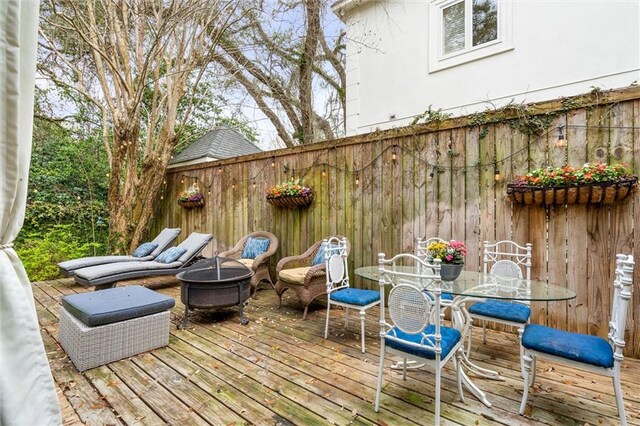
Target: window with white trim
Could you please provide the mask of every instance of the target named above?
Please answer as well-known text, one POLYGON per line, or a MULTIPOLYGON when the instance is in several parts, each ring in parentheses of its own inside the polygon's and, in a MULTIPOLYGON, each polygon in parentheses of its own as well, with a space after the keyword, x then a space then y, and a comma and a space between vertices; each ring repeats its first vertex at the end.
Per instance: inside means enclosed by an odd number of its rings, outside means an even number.
POLYGON ((434 0, 430 2, 429 16, 429 71, 433 72, 503 52, 512 49, 511 42, 511 0, 434 0))

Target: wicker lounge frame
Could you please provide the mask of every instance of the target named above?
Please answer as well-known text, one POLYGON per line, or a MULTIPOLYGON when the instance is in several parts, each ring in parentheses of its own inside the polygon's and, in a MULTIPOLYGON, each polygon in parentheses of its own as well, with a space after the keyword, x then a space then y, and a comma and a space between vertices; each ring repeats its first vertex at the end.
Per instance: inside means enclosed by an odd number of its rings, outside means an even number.
POLYGON ((267 250, 255 258, 250 268, 254 273, 251 279, 251 294, 254 296, 260 282, 265 281, 269 283, 273 289, 275 287, 270 275, 269 268, 269 261, 271 256, 276 253, 279 243, 277 237, 272 233, 264 231, 255 231, 243 237, 232 249, 219 253, 219 257, 225 257, 233 259, 240 259, 245 245, 249 238, 265 238, 269 240, 269 246, 267 250))
POLYGON ((74 278, 77 283, 84 286, 96 286, 96 290, 114 287, 118 281, 141 277, 161 276, 168 275, 174 275, 187 268, 209 243, 214 237, 210 234, 193 233, 177 246, 186 248, 187 250, 177 261, 166 264, 154 261, 138 262, 126 262, 121 264, 103 265, 78 270, 74 278))
MULTIPOLYGON (((327 294, 326 273, 326 267, 324 262, 311 267, 305 276, 304 284, 294 284, 280 279, 280 271, 287 269, 303 267, 310 267, 323 241, 323 239, 315 243, 301 255, 285 257, 280 260, 276 267, 276 274, 277 280, 274 288, 279 298, 279 308, 281 307, 282 301, 282 294, 289 289, 293 289, 304 306, 303 320, 306 319, 309 304, 319 296, 327 294)), ((350 244, 347 239, 347 256, 350 251, 350 244)), ((335 237, 341 239, 345 237, 337 235, 335 237)))

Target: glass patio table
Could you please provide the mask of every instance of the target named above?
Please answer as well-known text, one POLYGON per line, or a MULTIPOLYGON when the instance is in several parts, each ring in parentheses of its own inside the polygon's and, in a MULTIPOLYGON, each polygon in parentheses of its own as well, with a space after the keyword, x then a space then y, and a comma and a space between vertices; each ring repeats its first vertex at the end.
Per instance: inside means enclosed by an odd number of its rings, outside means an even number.
MULTIPOLYGON (((497 299, 515 301, 561 301, 576 298, 576 293, 572 290, 542 281, 522 279, 468 271, 462 271, 459 277, 453 281, 446 281, 432 280, 422 287, 426 290, 435 289, 439 284, 443 293, 451 293, 454 297, 451 306, 453 326, 461 331, 463 341, 468 338, 471 328, 471 318, 466 309, 465 305, 466 301, 475 301, 487 299, 497 299)), ((485 394, 470 379, 466 373, 468 371, 483 377, 499 380, 504 380, 498 372, 480 367, 470 360, 464 350, 461 359, 462 366, 466 369, 461 372, 463 383, 469 391, 487 406, 491 408, 491 404, 487 399, 485 394)), ((380 277, 379 265, 356 268, 355 274, 365 279, 379 281, 380 277)), ((418 269, 414 266, 396 266, 395 271, 416 274, 418 269)), ((404 365, 400 363, 393 367, 400 368, 404 365)))

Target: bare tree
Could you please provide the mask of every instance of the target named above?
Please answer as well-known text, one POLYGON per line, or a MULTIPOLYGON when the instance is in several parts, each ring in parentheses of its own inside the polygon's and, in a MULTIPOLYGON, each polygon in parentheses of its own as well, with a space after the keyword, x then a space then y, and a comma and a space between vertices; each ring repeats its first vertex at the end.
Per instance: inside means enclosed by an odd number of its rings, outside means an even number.
POLYGON ((216 45, 234 19, 243 17, 236 10, 237 2, 233 0, 93 0, 85 2, 70 0, 48 0, 42 5, 41 18, 39 72, 70 98, 76 100, 78 109, 87 115, 93 114, 101 127, 110 165, 108 200, 110 213, 110 231, 117 248, 134 247, 139 243, 153 213, 172 151, 194 110, 195 92, 206 73, 216 45))
POLYGON ((323 139, 330 139, 344 133, 345 90, 346 82, 343 57, 345 32, 341 29, 332 28, 334 39, 328 39, 326 25, 330 11, 327 0, 298 0, 263 2, 245 0, 241 10, 242 18, 235 20, 233 27, 233 37, 223 37, 218 46, 216 60, 223 68, 253 99, 258 107, 272 123, 285 146, 310 143, 323 139), (318 93, 324 94, 325 99, 319 99, 318 93))

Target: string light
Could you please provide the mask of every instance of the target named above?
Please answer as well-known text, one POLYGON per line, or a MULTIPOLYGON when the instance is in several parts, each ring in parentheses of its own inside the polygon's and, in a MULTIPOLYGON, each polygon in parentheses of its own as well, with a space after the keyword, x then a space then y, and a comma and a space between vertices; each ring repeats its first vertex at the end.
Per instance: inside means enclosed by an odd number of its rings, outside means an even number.
POLYGON ((556 142, 556 147, 561 148, 566 146, 567 142, 565 138, 564 130, 564 126, 559 126, 558 129, 558 139, 556 142))
POLYGON ((235 178, 232 183, 232 189, 235 189, 236 185, 235 180, 235 178))
MULTIPOLYGON (((336 164, 327 163, 319 160, 323 157, 331 156, 332 150, 337 150, 336 146, 331 147, 326 151, 318 153, 308 167, 299 168, 298 173, 301 179, 318 167, 322 167, 321 172, 323 177, 327 176, 330 169, 345 173, 354 173, 356 186, 360 184, 359 173, 378 163, 387 155, 386 151, 391 150, 391 160, 397 161, 400 155, 404 155, 415 160, 416 164, 422 164, 429 172, 426 181, 432 181, 437 174, 446 170, 457 171, 465 171, 471 169, 480 169, 494 167, 494 182, 501 182, 505 178, 500 172, 499 166, 506 163, 511 159, 530 149, 531 143, 519 149, 500 159, 494 157, 493 162, 487 163, 481 162, 457 166, 452 165, 434 164, 421 156, 419 152, 405 148, 401 145, 389 145, 379 153, 366 164, 362 165, 359 169, 355 168, 341 167, 336 164)), ((548 140, 550 134, 558 131, 558 139, 554 144, 559 147, 566 146, 565 129, 570 128, 595 128, 590 126, 570 125, 564 125, 548 129, 545 133, 538 136, 536 140, 548 140)), ((249 183, 256 189, 256 178, 262 174, 265 168, 269 166, 269 161, 263 163, 262 168, 253 175, 238 181, 234 180, 232 187, 234 190, 236 184, 249 183)), ((597 129, 640 129, 638 126, 598 126, 597 129)), ((291 178, 295 178, 295 169, 289 168, 286 164, 282 164, 282 171, 291 178)), ((184 183, 184 178, 191 179, 198 183, 198 177, 187 175, 181 175, 181 183, 184 183)), ((276 156, 271 156, 270 167, 275 168, 276 156)), ((221 175, 224 171, 223 166, 219 164, 218 171, 221 175)), ((204 186, 211 189, 212 183, 204 186)), ((167 185, 166 180, 162 183, 167 185)))
POLYGON ((185 183, 184 182, 184 178, 181 179, 181 184, 185 183))
POLYGON ((498 168, 497 162, 496 164, 495 162, 494 169, 494 178, 495 182, 500 182, 502 179, 502 177, 498 168))

